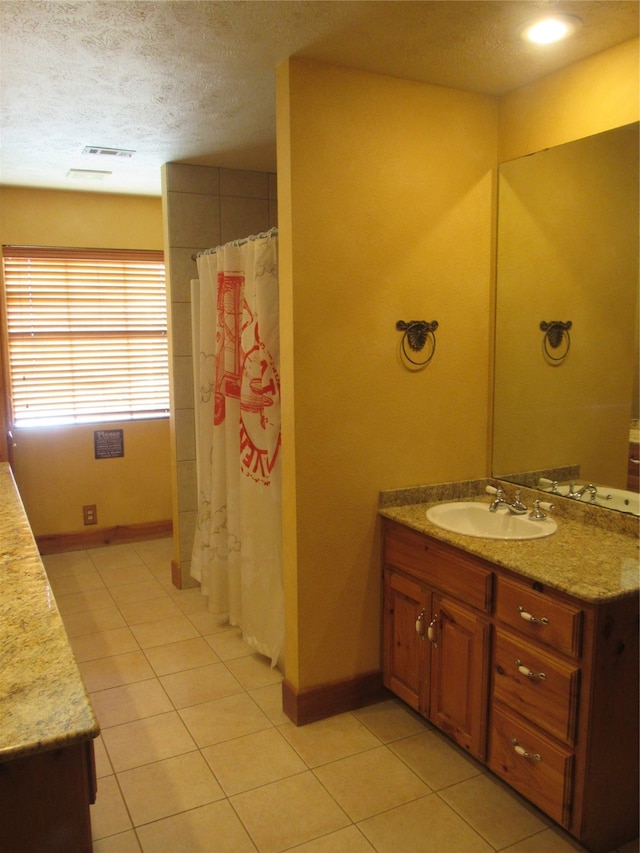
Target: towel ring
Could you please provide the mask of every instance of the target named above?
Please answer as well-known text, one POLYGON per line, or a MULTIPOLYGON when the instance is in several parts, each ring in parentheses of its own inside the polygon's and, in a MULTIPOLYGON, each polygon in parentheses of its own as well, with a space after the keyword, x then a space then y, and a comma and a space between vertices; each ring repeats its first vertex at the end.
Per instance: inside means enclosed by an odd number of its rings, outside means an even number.
POLYGON ((435 332, 439 326, 437 321, 428 322, 423 320, 413 320, 411 321, 397 321, 396 326, 396 330, 404 332, 401 342, 401 348, 404 356, 410 363, 420 367, 425 366, 432 360, 436 347, 436 341, 435 332), (424 360, 419 361, 411 357, 407 349, 407 343, 411 351, 416 352, 420 352, 425 346, 429 337, 431 337, 431 349, 429 354, 424 360))
POLYGON ((544 332, 543 345, 545 356, 550 360, 557 363, 563 361, 569 353, 571 343, 570 338, 569 331, 572 327, 572 321, 563 322, 561 321, 542 321, 539 326, 540 330, 544 332), (564 341, 564 349, 560 354, 554 355, 550 349, 557 349, 562 346, 564 341))

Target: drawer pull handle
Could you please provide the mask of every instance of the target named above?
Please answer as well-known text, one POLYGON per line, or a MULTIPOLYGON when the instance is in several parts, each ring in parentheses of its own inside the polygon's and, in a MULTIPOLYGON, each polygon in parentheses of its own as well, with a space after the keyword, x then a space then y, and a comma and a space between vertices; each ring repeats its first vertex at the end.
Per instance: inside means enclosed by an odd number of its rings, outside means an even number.
POLYGON ((549 621, 547 617, 542 617, 538 618, 529 613, 521 606, 519 606, 518 611, 521 617, 526 621, 539 624, 548 625, 549 621))
POLYGON ((631 463, 636 465, 640 465, 640 459, 637 459, 633 457, 631 457, 630 460, 631 463))
POLYGON ((538 762, 542 761, 541 755, 538 753, 529 753, 521 746, 516 738, 512 738, 512 744, 514 745, 514 749, 517 754, 529 760, 538 761, 538 762))
POLYGON ((416 632, 424 642, 425 634, 425 610, 423 609, 416 620, 415 624, 415 628, 416 632))
POLYGON ((536 679, 545 680, 547 675, 543 672, 534 672, 529 669, 523 664, 521 660, 517 659, 516 664, 520 673, 530 679, 536 679))
POLYGON ((436 638, 435 627, 439 619, 439 615, 436 613, 429 625, 427 633, 428 637, 434 648, 438 648, 438 644, 435 638, 436 638))

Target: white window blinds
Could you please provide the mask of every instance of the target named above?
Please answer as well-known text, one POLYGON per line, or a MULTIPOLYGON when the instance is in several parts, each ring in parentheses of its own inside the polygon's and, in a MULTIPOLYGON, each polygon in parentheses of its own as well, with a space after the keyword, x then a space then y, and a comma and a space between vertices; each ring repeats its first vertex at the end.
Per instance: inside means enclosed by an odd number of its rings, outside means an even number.
POLYGON ((96 422, 165 416, 169 409, 169 386, 165 276, 163 252, 56 249, 4 246, 3 251, 4 282, 10 391, 14 427, 96 422))

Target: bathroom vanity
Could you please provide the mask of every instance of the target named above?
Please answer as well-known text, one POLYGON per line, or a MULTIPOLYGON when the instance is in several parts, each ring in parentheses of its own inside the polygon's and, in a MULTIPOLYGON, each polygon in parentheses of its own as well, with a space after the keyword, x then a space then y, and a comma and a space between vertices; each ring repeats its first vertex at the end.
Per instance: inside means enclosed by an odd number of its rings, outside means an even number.
MULTIPOLYGON (((495 541, 447 532, 427 521, 426 511, 436 499, 428 494, 403 505, 382 505, 384 596, 383 637, 383 677, 386 686, 595 853, 604 853, 638 836, 638 540, 633 534, 633 520, 620 520, 620 529, 601 529, 563 507, 555 535, 531 541, 495 541)), ((478 487, 474 500, 489 502, 478 487)))
POLYGON ((8 464, 0 464, 0 847, 15 853, 46 853, 50 851, 75 851, 83 853, 92 849, 89 808, 96 795, 93 740, 99 733, 99 728, 72 651, 8 464))

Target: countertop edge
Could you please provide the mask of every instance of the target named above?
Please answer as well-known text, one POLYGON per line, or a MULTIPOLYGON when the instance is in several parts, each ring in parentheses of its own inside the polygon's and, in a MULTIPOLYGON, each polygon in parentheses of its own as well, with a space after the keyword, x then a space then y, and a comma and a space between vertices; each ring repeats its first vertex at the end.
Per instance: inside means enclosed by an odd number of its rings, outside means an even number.
POLYGON ((475 500, 489 503, 489 498, 484 493, 484 486, 491 481, 483 480, 457 484, 443 484, 447 487, 439 492, 436 487, 422 487, 418 490, 409 490, 419 501, 386 506, 382 501, 378 508, 378 515, 404 525, 420 533, 483 559, 499 567, 548 586, 578 599, 595 604, 602 604, 638 594, 640 554, 638 538, 628 534, 599 528, 580 519, 554 515, 558 524, 557 533, 543 539, 512 541, 492 540, 461 535, 447 531, 431 523, 426 516, 428 508, 443 501, 458 500, 475 500), (597 552, 598 560, 591 558, 597 552))

